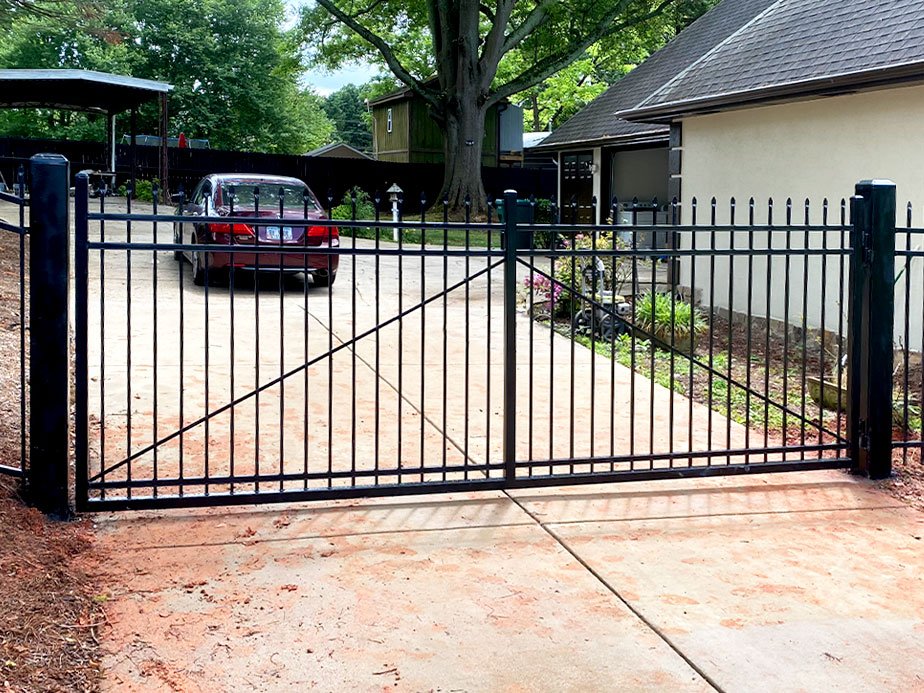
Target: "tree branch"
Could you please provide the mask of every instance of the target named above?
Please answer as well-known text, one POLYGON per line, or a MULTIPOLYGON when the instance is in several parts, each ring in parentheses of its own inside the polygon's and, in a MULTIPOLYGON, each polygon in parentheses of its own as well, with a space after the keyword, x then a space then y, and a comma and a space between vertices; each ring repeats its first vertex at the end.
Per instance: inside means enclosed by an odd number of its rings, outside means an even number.
POLYGON ((479 7, 481 13, 492 23, 496 23, 496 15, 488 6, 483 3, 481 3, 479 7))
POLYGON ((317 3, 323 7, 331 14, 378 50, 395 76, 433 107, 439 109, 441 105, 433 90, 428 89, 405 68, 386 41, 358 22, 354 16, 346 14, 331 0, 317 0, 317 3))
POLYGON ((502 54, 505 54, 517 46, 523 40, 545 19, 548 8, 554 4, 554 0, 542 0, 530 13, 523 22, 510 33, 505 38, 502 49, 502 54))
POLYGON ((538 84, 570 64, 595 43, 605 37, 658 16, 676 0, 663 0, 653 9, 639 16, 614 24, 615 17, 626 8, 629 0, 622 0, 615 9, 600 20, 594 30, 585 35, 580 41, 570 43, 560 52, 545 57, 493 92, 487 101, 489 106, 538 84))
POLYGON ((490 73, 492 77, 503 53, 503 45, 505 40, 504 33, 515 5, 515 0, 497 0, 497 10, 493 24, 486 38, 480 61, 480 66, 482 73, 490 73))

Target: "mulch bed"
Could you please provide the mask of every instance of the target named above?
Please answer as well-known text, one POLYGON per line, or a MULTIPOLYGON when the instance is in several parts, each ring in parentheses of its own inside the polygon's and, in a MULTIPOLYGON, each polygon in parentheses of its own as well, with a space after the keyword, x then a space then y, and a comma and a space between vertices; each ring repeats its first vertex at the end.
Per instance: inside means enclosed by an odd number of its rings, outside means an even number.
POLYGON ((0 690, 23 691, 96 691, 99 687, 101 650, 98 633, 106 622, 104 607, 97 597, 99 593, 86 569, 91 548, 89 527, 86 521, 64 523, 47 520, 40 512, 26 506, 16 495, 15 481, 0 477, 0 630, 0 690))
MULTIPOLYGON (((18 496, 19 480, 0 475, 0 691, 95 691, 99 689, 101 649, 98 634, 107 621, 100 591, 88 574, 93 558, 89 521, 63 522, 48 521, 40 512, 26 506, 18 496)), ((0 349, 7 355, 0 370, 0 464, 17 467, 20 459, 19 395, 19 334, 20 316, 19 293, 19 238, 3 230, 0 234, 0 349)))

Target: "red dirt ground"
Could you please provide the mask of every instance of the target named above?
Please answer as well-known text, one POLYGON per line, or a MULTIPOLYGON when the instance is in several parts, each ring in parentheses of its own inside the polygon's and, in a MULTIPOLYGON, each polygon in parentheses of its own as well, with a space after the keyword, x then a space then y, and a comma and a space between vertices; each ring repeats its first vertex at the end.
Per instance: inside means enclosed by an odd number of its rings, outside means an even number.
MULTIPOLYGON (((104 607, 95 597, 99 592, 87 572, 94 560, 88 521, 64 523, 49 521, 39 512, 26 506, 18 496, 18 480, 0 475, 0 690, 21 692, 50 691, 95 691, 99 688, 101 651, 98 632, 106 622, 104 607)), ((8 232, 0 232, 0 350, 6 354, 19 354, 19 238, 8 232)), ((0 365, 0 464, 17 467, 20 459, 19 358, 4 358, 0 365)))

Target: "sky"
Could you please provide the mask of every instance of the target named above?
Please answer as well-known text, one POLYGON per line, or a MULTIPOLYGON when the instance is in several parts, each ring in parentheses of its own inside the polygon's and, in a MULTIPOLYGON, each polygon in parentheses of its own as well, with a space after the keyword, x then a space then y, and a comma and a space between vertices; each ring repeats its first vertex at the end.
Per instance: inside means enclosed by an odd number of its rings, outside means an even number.
MULTIPOLYGON (((358 86, 364 84, 379 73, 378 69, 365 63, 361 63, 354 66, 345 67, 335 72, 331 72, 321 69, 315 69, 304 72, 300 81, 303 87, 313 87, 316 92, 323 96, 327 96, 331 93, 350 83, 358 86)), ((311 4, 312 0, 285 0, 287 11, 287 28, 293 26, 297 20, 299 8, 304 5, 311 4)))
POLYGON ((363 84, 379 73, 378 68, 364 64, 353 67, 344 68, 332 73, 321 69, 306 71, 302 76, 301 81, 304 86, 312 86, 317 93, 323 96, 327 96, 347 84, 352 83, 358 86, 363 84))

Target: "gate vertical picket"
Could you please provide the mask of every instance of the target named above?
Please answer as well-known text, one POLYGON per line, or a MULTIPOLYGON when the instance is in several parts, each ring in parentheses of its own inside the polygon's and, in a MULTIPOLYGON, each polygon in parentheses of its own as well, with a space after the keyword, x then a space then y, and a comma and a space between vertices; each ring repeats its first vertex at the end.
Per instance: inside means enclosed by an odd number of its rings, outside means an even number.
POLYGON ((88 247, 89 180, 86 173, 79 173, 76 179, 75 196, 75 361, 75 472, 76 505, 78 510, 85 510, 88 497, 88 375, 87 371, 88 297, 88 247))
POLYGON ((516 309, 517 291, 516 280, 517 252, 519 245, 517 221, 517 194, 515 190, 506 190, 504 194, 504 220, 505 224, 504 241, 505 254, 504 263, 504 402, 503 425, 503 456, 505 480, 512 481, 516 475, 516 309))

